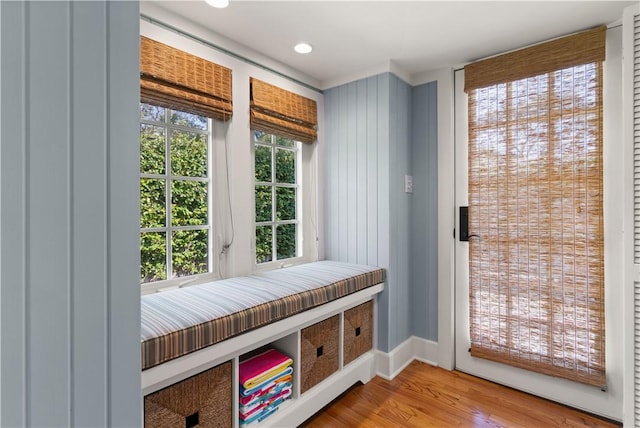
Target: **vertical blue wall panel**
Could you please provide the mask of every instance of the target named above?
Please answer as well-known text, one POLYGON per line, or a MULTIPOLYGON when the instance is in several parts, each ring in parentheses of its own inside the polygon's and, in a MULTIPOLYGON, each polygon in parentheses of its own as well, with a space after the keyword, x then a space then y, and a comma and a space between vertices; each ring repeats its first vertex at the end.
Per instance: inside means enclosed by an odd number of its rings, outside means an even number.
POLYGON ((25 44, 28 33, 26 14, 27 2, 1 2, 0 7, 0 68, 0 206, 2 214, 0 218, 0 326, 1 354, 0 361, 1 395, 0 426, 22 427, 27 425, 26 405, 27 381, 27 302, 27 260, 25 256, 27 249, 27 212, 25 187, 28 173, 26 154, 28 139, 27 130, 23 123, 25 119, 26 100, 24 92, 27 68, 25 44))
POLYGON ((338 217, 336 221, 339 233, 337 239, 339 251, 337 256, 339 261, 349 261, 348 248, 348 238, 347 234, 348 230, 348 185, 347 181, 349 172, 348 155, 348 131, 351 124, 351 120, 348 109, 348 86, 343 86, 338 89, 338 97, 340 109, 338 115, 338 134, 336 142, 338 147, 336 163, 338 167, 337 173, 338 179, 338 186, 333 194, 338 196, 337 206, 338 208, 338 217))
POLYGON ((138 65, 139 15, 137 2, 0 2, 2 60, 0 64, 0 204, 2 208, 0 266, 1 366, 0 426, 140 426, 142 413, 140 383, 138 189, 138 65))
POLYGON ((411 158, 414 183, 411 212, 411 275, 410 280, 413 286, 412 307, 412 316, 413 334, 421 338, 437 341, 437 297, 437 167, 437 82, 432 82, 412 88, 412 121, 411 158))
POLYGON ((366 80, 361 80, 356 83, 356 155, 356 191, 355 206, 356 210, 355 217, 363 220, 357 222, 356 226, 355 235, 357 236, 356 263, 366 264, 368 253, 368 234, 367 230, 369 221, 367 214, 368 200, 368 187, 367 176, 368 172, 367 163, 367 97, 367 84, 366 80))
POLYGON ((391 230, 390 237, 390 269, 393 276, 394 291, 391 295, 392 299, 391 318, 393 322, 393 332, 390 336, 390 349, 394 348, 410 337, 412 332, 411 323, 411 290, 412 286, 409 276, 409 249, 412 233, 409 219, 412 195, 404 192, 404 176, 411 173, 410 166, 411 154, 410 150, 411 96, 411 86, 394 75, 390 75, 391 94, 390 99, 390 185, 391 212, 390 221, 391 230))
POLYGON ((27 329, 27 397, 28 424, 35 426, 68 426, 70 422, 69 320, 70 268, 71 259, 69 209, 71 195, 69 179, 70 127, 69 105, 70 83, 70 3, 29 2, 27 8, 30 31, 26 46, 28 66, 26 86, 26 118, 28 130, 28 144, 27 161, 29 177, 25 189, 27 196, 27 256, 28 260, 27 329))
POLYGON ((358 240, 362 240, 363 236, 358 236, 358 224, 367 219, 357 217, 357 192, 358 188, 357 175, 358 164, 357 160, 360 155, 358 152, 357 139, 358 118, 357 109, 357 83, 347 84, 347 102, 346 117, 349 124, 347 128, 346 142, 347 154, 347 179, 345 183, 347 192, 347 216, 345 220, 347 227, 346 231, 347 243, 347 261, 351 263, 357 263, 357 256, 358 240))
POLYGON ((105 368, 107 364, 108 349, 105 337, 108 317, 106 292, 107 288, 107 268, 104 262, 107 256, 105 228, 95 226, 107 224, 107 201, 105 194, 107 186, 107 156, 105 148, 107 143, 106 122, 106 103, 94 103, 104 96, 104 85, 97 82, 106 82, 107 60, 104 50, 95 49, 94 44, 105 47, 107 42, 106 4, 101 2, 78 2, 72 4, 72 41, 73 50, 72 67, 73 85, 71 110, 74 119, 72 123, 71 158, 72 165, 71 184, 73 192, 72 205, 72 255, 75 267, 71 280, 71 340, 73 345, 71 349, 74 372, 71 385, 74 408, 71 421, 73 426, 89 425, 93 421, 107 423, 107 386, 105 368), (83 246, 86 240, 97 243, 91 247, 83 246), (92 42, 88 42, 88 34, 91 34, 92 42), (100 371, 100 376, 96 376, 96 368, 100 371))
MULTIPOLYGON (((336 144, 324 144, 323 153, 325 158, 323 176, 325 181, 321 187, 323 194, 322 196, 324 212, 329 213, 333 212, 335 198, 328 197, 336 187, 337 179, 334 174, 335 169, 332 163, 327 160, 336 158, 334 152, 337 148, 336 144)), ((325 256, 331 255, 335 258, 335 252, 334 248, 336 241, 334 237, 336 227, 335 223, 335 216, 324 216, 324 239, 323 243, 325 256)), ((337 130, 335 126, 329 127, 325 125, 325 140, 334 142, 337 138, 337 130)), ((325 106, 329 105, 336 106, 336 91, 324 92, 324 100, 325 106)), ((325 122, 335 123, 337 109, 333 109, 325 108, 325 122)))
POLYGON ((108 288, 107 292, 109 319, 108 341, 109 359, 107 368, 109 397, 108 426, 113 427, 141 426, 142 402, 140 380, 141 365, 140 352, 140 299, 139 276, 140 254, 139 219, 139 109, 139 2, 119 2, 107 1, 107 17, 110 28, 107 49, 108 60, 107 81, 107 126, 108 183, 107 196, 108 206, 107 238, 108 258, 108 288))
POLYGON ((377 77, 371 77, 365 80, 366 86, 366 93, 360 95, 364 98, 366 95, 366 150, 363 156, 366 160, 367 170, 366 183, 367 181, 367 204, 366 208, 367 222, 367 226, 366 233, 368 245, 366 257, 366 261, 371 264, 377 266, 379 258, 378 245, 378 202, 379 198, 378 191, 379 175, 377 166, 379 154, 378 151, 378 139, 377 124, 378 120, 377 97, 377 77))
POLYGON ((376 106, 377 110, 377 142, 378 154, 376 167, 378 172, 378 185, 377 189, 378 209, 377 235, 378 239, 378 266, 385 268, 387 272, 387 278, 384 292, 378 297, 378 348, 386 352, 392 349, 390 337, 394 330, 393 314, 391 314, 393 296, 395 292, 395 276, 390 264, 390 196, 389 192, 390 186, 390 115, 390 74, 386 73, 377 76, 376 106))

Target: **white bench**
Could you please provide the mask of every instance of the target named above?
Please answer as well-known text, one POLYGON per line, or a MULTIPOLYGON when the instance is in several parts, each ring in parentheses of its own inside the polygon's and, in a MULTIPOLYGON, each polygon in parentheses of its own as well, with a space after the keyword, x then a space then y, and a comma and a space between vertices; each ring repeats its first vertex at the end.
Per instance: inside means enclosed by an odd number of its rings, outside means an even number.
POLYGON ((232 362, 232 426, 237 428, 238 364, 243 355, 266 345, 271 345, 290 355, 294 361, 294 376, 293 399, 288 401, 272 416, 262 422, 259 426, 296 426, 358 381, 367 383, 375 374, 373 351, 375 347, 375 295, 383 290, 384 271, 379 268, 335 262, 323 261, 268 272, 248 277, 236 278, 143 296, 142 301, 142 334, 143 364, 142 385, 145 396, 223 363, 232 362), (336 354, 322 357, 337 359, 336 370, 307 390, 304 370, 312 370, 314 354, 309 353, 310 341, 326 339, 322 337, 309 338, 313 325, 330 319, 339 327, 334 331, 326 331, 327 339, 337 340, 336 354), (361 326, 355 326, 356 333, 350 330, 355 319, 360 320, 367 310, 370 326, 360 337, 361 326), (345 349, 351 354, 365 343, 371 348, 357 350, 353 361, 346 360, 345 349), (221 293, 218 303, 215 296, 217 291, 221 293), (373 300, 373 305, 360 305, 373 300), (242 299, 248 296, 249 303, 242 299))

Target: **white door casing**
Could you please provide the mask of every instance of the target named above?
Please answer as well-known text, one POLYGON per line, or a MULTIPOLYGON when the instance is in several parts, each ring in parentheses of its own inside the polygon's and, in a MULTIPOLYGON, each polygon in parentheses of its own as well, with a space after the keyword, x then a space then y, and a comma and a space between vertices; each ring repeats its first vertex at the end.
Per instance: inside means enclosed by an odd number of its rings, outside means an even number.
POLYGON ((633 239, 625 240, 625 275, 624 279, 625 289, 624 323, 625 327, 624 368, 627 373, 624 382, 624 417, 623 422, 625 426, 640 426, 640 4, 625 8, 623 19, 623 129, 625 184, 633 187, 633 192, 626 192, 624 229, 633 235, 633 239))

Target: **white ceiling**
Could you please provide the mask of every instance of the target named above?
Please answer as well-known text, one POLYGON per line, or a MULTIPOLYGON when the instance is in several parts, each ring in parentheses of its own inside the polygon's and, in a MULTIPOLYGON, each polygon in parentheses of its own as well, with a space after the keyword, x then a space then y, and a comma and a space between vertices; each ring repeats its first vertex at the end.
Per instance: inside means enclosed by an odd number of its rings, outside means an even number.
POLYGON ((227 9, 214 9, 202 1, 160 1, 156 5, 301 72, 320 82, 320 87, 328 87, 341 80, 391 63, 408 76, 445 67, 456 67, 474 60, 602 24, 611 24, 621 18, 623 7, 637 2, 629 1, 426 1, 255 1, 232 0, 227 9), (314 51, 306 56, 293 52, 293 46, 302 40, 313 45, 314 51))

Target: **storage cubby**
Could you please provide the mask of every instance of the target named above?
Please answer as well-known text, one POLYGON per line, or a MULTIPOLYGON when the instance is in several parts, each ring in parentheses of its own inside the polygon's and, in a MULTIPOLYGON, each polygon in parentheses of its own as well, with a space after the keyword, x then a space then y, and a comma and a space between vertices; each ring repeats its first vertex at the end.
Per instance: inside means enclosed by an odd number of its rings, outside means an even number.
POLYGON ((301 330, 301 336, 300 389, 302 394, 338 370, 339 366, 339 314, 301 330))
MULTIPOLYGON (((296 363, 299 359, 298 351, 299 347, 299 333, 297 331, 272 342, 250 351, 238 357, 238 401, 235 407, 236 411, 235 416, 237 419, 237 426, 253 426, 256 422, 260 423, 267 423, 270 411, 274 414, 287 406, 294 398, 297 392, 296 381, 298 377, 296 363), (279 377, 276 372, 272 382, 264 381, 265 390, 262 392, 257 391, 261 396, 250 396, 244 397, 242 394, 242 386, 239 375, 242 371, 242 364, 248 360, 258 358, 269 351, 274 350, 292 359, 291 387, 287 387, 283 388, 284 380, 279 390, 276 385, 279 377), (281 402, 277 402, 278 395, 283 391, 290 390, 292 394, 281 402), (243 416, 242 411, 246 412, 244 417, 257 420, 254 422, 243 422, 243 416)), ((265 372, 269 371, 270 367, 266 365, 265 372)), ((283 377, 288 375, 282 374, 283 377)))
POLYGON ((366 352, 372 349, 373 345, 373 301, 368 301, 344 312, 343 331, 343 365, 347 365, 366 352))
POLYGON ((148 395, 144 399, 144 426, 150 428, 198 427, 227 428, 232 428, 232 362, 227 362, 148 395))

